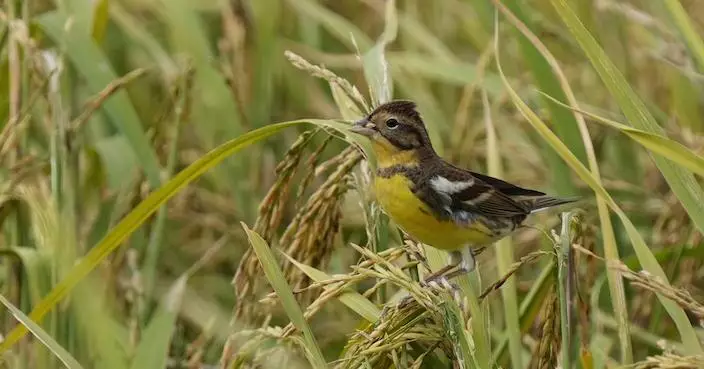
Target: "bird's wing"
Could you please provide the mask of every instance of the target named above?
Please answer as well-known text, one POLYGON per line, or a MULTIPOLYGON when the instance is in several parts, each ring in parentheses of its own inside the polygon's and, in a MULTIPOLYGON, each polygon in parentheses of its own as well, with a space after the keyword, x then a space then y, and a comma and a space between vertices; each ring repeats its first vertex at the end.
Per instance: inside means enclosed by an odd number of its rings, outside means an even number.
POLYGON ((525 205, 512 199, 510 195, 501 190, 518 193, 520 188, 503 181, 482 175, 476 176, 467 171, 447 165, 436 170, 417 186, 416 193, 439 216, 452 219, 460 223, 468 223, 478 216, 509 218, 520 216, 526 216, 531 211, 525 205), (487 178, 497 181, 495 185, 486 181, 487 178))
POLYGON ((542 192, 530 189, 522 188, 494 177, 488 176, 480 173, 472 172, 468 172, 473 176, 490 185, 499 191, 506 195, 513 197, 513 196, 520 197, 536 197, 545 196, 546 194, 542 192))

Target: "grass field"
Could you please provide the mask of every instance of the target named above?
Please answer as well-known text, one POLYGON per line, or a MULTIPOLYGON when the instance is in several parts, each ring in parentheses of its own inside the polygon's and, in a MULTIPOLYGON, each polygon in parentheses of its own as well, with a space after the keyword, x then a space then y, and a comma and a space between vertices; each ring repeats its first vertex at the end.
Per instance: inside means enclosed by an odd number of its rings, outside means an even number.
POLYGON ((0 0, 0 285, 0 365, 4 368, 434 368, 704 368, 704 134, 704 2, 693 0, 395 0, 200 0, 0 0), (446 263, 446 254, 407 238, 380 209, 369 186, 376 163, 364 139, 349 132, 348 125, 381 103, 396 98, 416 100, 438 153, 454 164, 559 196, 581 196, 576 208, 531 216, 528 226, 480 255, 478 271, 458 279, 459 297, 418 282, 446 263))

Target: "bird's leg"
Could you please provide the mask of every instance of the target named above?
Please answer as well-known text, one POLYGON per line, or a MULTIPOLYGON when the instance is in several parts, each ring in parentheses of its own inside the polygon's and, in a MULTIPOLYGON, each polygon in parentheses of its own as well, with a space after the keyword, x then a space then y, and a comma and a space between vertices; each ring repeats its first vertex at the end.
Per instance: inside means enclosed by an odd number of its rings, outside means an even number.
POLYGON ((461 297, 461 291, 458 286, 449 282, 450 276, 456 272, 451 272, 454 268, 460 268, 463 261, 462 251, 450 251, 449 264, 433 273, 424 279, 423 283, 433 289, 439 291, 444 290, 452 295, 452 296, 459 305, 463 307, 463 301, 461 297))
POLYGON ((449 264, 425 278, 424 282, 427 284, 439 284, 447 287, 451 286, 449 280, 460 275, 470 273, 476 269, 476 257, 488 247, 486 246, 472 248, 466 247, 460 250, 450 251, 449 264))
POLYGON ((460 275, 470 273, 476 269, 476 256, 485 250, 488 246, 483 246, 474 248, 466 247, 460 252, 459 252, 461 260, 458 264, 460 268, 446 275, 446 279, 450 279, 460 275))
POLYGON ((450 254, 449 261, 448 265, 447 265, 427 276, 424 281, 427 283, 438 280, 443 277, 447 273, 458 266, 462 261, 462 255, 460 251, 451 251, 450 254))

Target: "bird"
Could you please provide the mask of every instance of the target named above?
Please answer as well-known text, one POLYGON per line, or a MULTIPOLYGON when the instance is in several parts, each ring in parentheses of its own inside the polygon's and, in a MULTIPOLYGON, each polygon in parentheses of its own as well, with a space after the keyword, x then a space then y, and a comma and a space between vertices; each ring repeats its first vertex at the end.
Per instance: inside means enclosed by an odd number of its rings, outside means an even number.
POLYGON ((520 187, 497 178, 456 167, 439 156, 433 147, 424 122, 413 100, 394 100, 378 106, 364 118, 355 122, 349 130, 368 138, 377 163, 373 184, 377 202, 393 222, 413 239, 427 245, 449 252, 449 263, 431 276, 444 278, 443 274, 453 270, 452 277, 473 271, 476 267, 476 256, 487 247, 510 234, 520 227, 529 215, 542 210, 576 201, 576 198, 560 198, 549 196, 539 191, 520 187))

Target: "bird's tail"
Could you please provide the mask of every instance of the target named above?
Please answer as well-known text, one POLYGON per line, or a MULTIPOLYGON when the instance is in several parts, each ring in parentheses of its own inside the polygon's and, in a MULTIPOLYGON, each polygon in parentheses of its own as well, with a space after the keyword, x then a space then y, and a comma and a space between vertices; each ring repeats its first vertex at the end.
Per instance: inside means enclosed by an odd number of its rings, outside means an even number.
POLYGON ((524 201, 529 202, 529 206, 531 210, 531 214, 553 207, 569 203, 577 202, 580 198, 556 198, 548 196, 544 196, 524 201))

